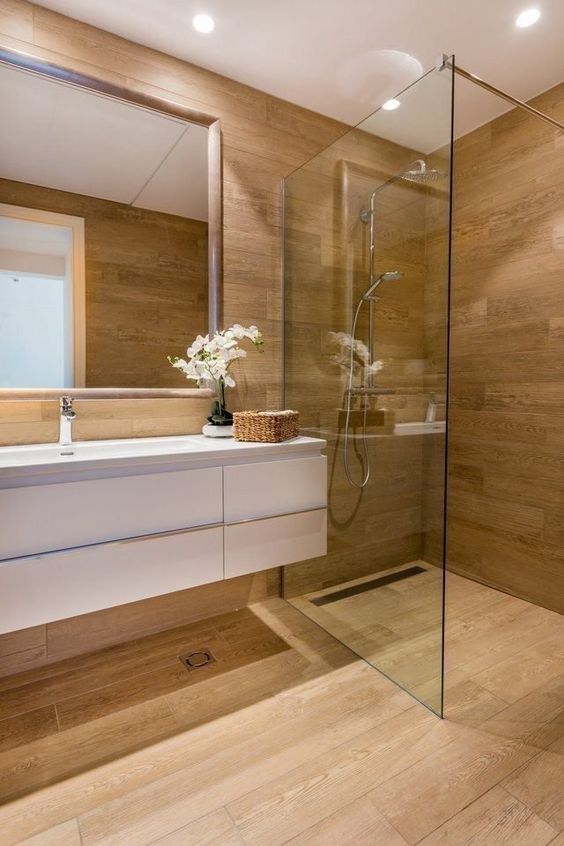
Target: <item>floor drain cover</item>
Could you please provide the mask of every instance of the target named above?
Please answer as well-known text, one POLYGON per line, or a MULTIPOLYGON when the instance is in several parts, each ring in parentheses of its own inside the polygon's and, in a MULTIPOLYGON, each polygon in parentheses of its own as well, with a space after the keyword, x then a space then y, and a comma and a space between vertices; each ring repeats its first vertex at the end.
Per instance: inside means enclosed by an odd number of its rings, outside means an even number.
POLYGON ((194 650, 180 657, 180 660, 185 667, 189 671, 201 668, 215 662, 216 660, 210 650, 206 648, 202 648, 200 649, 194 650))

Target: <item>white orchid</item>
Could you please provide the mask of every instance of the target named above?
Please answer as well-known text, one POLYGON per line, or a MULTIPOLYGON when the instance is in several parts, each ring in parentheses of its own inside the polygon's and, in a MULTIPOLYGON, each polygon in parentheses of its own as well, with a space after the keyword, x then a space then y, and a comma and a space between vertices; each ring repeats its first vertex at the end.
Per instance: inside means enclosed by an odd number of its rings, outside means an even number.
POLYGON ((353 372, 355 376, 361 377, 365 374, 370 373, 374 374, 380 371, 384 366, 381 360, 370 361, 370 353, 366 345, 361 341, 357 339, 353 339, 348 333, 342 332, 329 332, 327 336, 328 341, 333 350, 329 357, 330 362, 347 372, 350 370, 351 362, 351 345, 352 351, 353 372))
POLYGON ((224 391, 225 387, 235 387, 236 382, 229 370, 235 362, 247 356, 247 352, 239 347, 239 342, 247 338, 259 350, 263 344, 263 336, 256 326, 244 327, 237 323, 226 330, 218 331, 210 338, 209 334, 205 336, 198 335, 186 352, 187 358, 169 357, 171 365, 183 372, 187 379, 195 381, 200 387, 213 382, 218 397, 219 411, 216 415, 218 419, 226 420, 224 391))

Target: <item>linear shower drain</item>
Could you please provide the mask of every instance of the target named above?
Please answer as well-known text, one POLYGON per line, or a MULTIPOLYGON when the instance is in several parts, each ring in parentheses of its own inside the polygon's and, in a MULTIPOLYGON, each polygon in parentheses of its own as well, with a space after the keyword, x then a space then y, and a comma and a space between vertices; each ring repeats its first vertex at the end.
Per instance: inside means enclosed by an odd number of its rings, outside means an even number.
POLYGON ((178 657, 188 671, 190 671, 201 668, 215 662, 216 660, 211 651, 206 648, 201 648, 178 657))

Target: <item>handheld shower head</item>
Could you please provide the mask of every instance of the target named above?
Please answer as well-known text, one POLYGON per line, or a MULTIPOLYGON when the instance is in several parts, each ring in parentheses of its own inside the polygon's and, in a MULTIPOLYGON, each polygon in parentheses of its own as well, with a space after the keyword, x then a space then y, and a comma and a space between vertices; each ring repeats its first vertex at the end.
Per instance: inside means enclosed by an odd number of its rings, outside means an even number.
POLYGON ((366 430, 368 406, 365 398, 363 402, 363 425, 362 446, 365 460, 361 459, 363 476, 361 481, 356 481, 352 476, 349 464, 349 431, 352 411, 353 387, 354 360, 357 344, 355 340, 358 320, 365 302, 369 301, 369 335, 367 352, 369 356, 363 362, 361 381, 361 387, 355 392, 363 394, 364 398, 371 393, 377 393, 372 389, 372 377, 374 370, 381 366, 381 362, 374 362, 373 303, 375 291, 383 281, 394 281, 403 278, 403 273, 398 270, 383 272, 375 279, 372 259, 370 274, 371 283, 368 289, 357 302, 352 322, 350 337, 348 377, 348 386, 346 392, 346 408, 344 450, 343 457, 345 473, 350 484, 357 489, 363 489, 367 484, 371 476, 370 461, 366 439, 366 430))
POLYGON ((404 274, 398 270, 388 271, 380 274, 363 295, 361 300, 370 300, 373 296, 374 293, 381 283, 388 281, 397 281, 403 278, 404 274))

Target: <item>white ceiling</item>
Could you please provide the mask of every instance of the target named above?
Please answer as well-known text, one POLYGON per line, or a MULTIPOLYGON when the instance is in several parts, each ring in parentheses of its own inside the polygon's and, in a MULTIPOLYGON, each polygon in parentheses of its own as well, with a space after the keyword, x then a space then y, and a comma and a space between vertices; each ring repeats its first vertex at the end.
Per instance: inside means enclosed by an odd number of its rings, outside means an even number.
POLYGON ((359 125, 363 130, 382 138, 385 138, 410 149, 426 154, 445 147, 449 144, 451 135, 451 125, 452 75, 448 72, 433 70, 416 83, 397 96, 401 104, 397 110, 389 111, 380 108, 359 125))
POLYGON ((2 120, 0 130, 0 177, 201 220, 207 220, 207 129, 180 120, 4 66, 0 68, 0 99, 2 103, 2 120))
MULTIPOLYGON (((210 69, 316 111, 355 124, 431 67, 441 53, 455 53, 459 64, 524 101, 564 80, 564 0, 235 0, 87 0, 44 0, 41 5, 210 69), (541 21, 529 29, 517 29, 513 22, 520 11, 535 5, 542 10, 541 21), (217 28, 211 35, 199 35, 191 26, 192 17, 202 11, 214 16, 217 28)), ((459 135, 507 108, 501 101, 478 96, 474 86, 461 85, 458 98, 459 135)))

